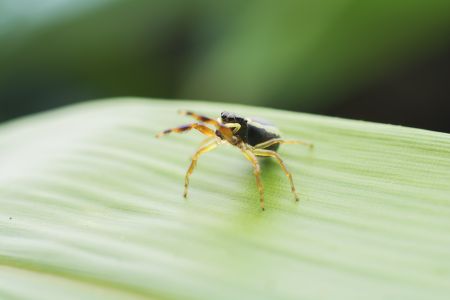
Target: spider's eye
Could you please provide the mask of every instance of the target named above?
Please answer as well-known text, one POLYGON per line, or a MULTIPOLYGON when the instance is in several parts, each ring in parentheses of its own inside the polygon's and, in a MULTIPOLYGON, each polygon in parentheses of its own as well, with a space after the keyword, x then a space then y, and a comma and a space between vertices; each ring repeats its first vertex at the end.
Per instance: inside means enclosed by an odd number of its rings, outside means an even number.
POLYGON ((232 121, 232 117, 230 113, 225 111, 221 113, 221 117, 222 121, 226 123, 230 123, 232 121))
POLYGON ((224 119, 228 116, 228 113, 224 111, 224 112, 221 113, 221 118, 224 119))

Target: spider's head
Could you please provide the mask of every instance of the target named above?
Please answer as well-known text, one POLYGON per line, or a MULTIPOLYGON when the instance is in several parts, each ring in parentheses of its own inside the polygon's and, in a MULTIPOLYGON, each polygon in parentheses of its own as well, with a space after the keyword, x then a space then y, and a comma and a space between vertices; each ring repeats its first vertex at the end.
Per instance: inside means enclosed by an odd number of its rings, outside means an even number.
POLYGON ((237 123, 241 125, 242 126, 246 126, 247 122, 246 119, 234 113, 233 113, 225 111, 221 113, 221 117, 220 118, 223 124, 232 123, 237 123))
POLYGON ((221 113, 220 119, 221 123, 230 128, 233 129, 233 134, 240 140, 247 142, 248 138, 247 121, 245 118, 234 113, 224 111, 224 112, 221 113))

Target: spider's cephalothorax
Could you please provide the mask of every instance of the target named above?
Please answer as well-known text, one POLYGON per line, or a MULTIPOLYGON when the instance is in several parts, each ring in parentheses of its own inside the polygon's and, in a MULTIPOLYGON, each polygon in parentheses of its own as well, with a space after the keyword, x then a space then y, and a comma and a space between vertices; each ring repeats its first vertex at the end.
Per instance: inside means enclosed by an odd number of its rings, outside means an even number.
POLYGON ((292 193, 298 202, 298 198, 291 174, 287 169, 280 156, 276 151, 280 144, 303 144, 312 147, 312 144, 306 142, 295 140, 287 140, 281 139, 278 129, 272 124, 261 119, 253 118, 246 118, 230 112, 223 111, 220 117, 216 120, 188 111, 180 111, 181 114, 190 116, 199 121, 198 123, 192 123, 174 128, 168 129, 156 135, 158 137, 174 132, 179 133, 193 129, 197 130, 208 137, 201 145, 192 158, 191 163, 185 177, 185 186, 184 197, 187 197, 189 181, 189 178, 193 171, 200 155, 216 148, 219 144, 226 143, 230 144, 239 148, 246 158, 252 163, 257 184, 260 194, 260 205, 264 211, 264 196, 263 187, 260 177, 260 166, 256 157, 271 157, 275 158, 289 179, 292 193), (211 125, 216 129, 214 130, 205 125, 211 125))
MULTIPOLYGON (((249 145, 254 146, 267 141, 280 138, 280 133, 278 129, 271 123, 267 121, 260 118, 253 117, 247 118, 242 117, 236 114, 224 111, 221 115, 220 119, 223 124, 228 127, 235 128, 234 134, 240 138, 243 142, 249 145)), ((265 149, 277 151, 279 147, 279 142, 270 146, 265 148, 265 149)))
POLYGON ((222 112, 220 117, 218 121, 223 124, 227 127, 233 129, 233 134, 246 144, 248 140, 248 131, 247 120, 240 116, 236 115, 236 114, 224 111, 225 112, 222 112))

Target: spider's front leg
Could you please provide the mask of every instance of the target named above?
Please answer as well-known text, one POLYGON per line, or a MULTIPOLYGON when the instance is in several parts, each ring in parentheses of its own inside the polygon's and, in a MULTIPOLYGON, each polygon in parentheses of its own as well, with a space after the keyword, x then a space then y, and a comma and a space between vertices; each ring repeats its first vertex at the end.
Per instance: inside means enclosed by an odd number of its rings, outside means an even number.
POLYGON ((173 128, 168 129, 161 132, 156 135, 157 138, 164 136, 173 132, 178 133, 180 133, 194 129, 195 129, 205 135, 210 137, 214 137, 216 136, 214 130, 213 130, 206 126, 200 123, 190 123, 192 124, 188 124, 173 128))
POLYGON ((229 128, 216 120, 210 118, 202 115, 200 115, 190 111, 181 110, 178 112, 182 115, 185 115, 190 116, 199 121, 203 123, 212 125, 216 127, 216 128, 220 133, 223 137, 225 139, 230 142, 234 141, 233 140, 233 131, 229 128))
POLYGON ((213 140, 208 142, 199 148, 195 153, 192 158, 191 163, 186 173, 185 178, 185 188, 183 196, 186 198, 188 194, 189 179, 193 172, 196 166, 198 160, 200 156, 201 155, 212 150, 218 146, 219 142, 217 140, 213 140))

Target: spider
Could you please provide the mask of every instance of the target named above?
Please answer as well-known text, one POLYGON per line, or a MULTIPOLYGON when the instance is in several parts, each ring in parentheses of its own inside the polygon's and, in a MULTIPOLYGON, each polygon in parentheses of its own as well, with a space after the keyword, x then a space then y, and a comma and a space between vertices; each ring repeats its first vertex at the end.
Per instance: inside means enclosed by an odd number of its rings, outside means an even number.
POLYGON ((264 210, 264 189, 260 178, 261 169, 257 157, 272 157, 276 160, 288 178, 295 201, 299 200, 291 175, 277 151, 280 144, 301 144, 313 147, 311 143, 298 140, 286 140, 281 138, 278 129, 271 123, 260 119, 252 118, 245 118, 234 113, 224 111, 217 120, 212 119, 192 112, 183 110, 178 112, 182 115, 186 115, 195 118, 198 122, 164 130, 156 135, 157 138, 173 132, 180 133, 194 129, 208 137, 200 146, 194 154, 185 176, 185 187, 183 196, 186 198, 188 193, 189 180, 196 166, 198 160, 201 155, 214 149, 221 144, 230 144, 236 147, 242 152, 246 159, 251 162, 260 196, 260 205, 262 210, 264 210), (205 125, 212 125, 216 129, 214 130, 205 125))

